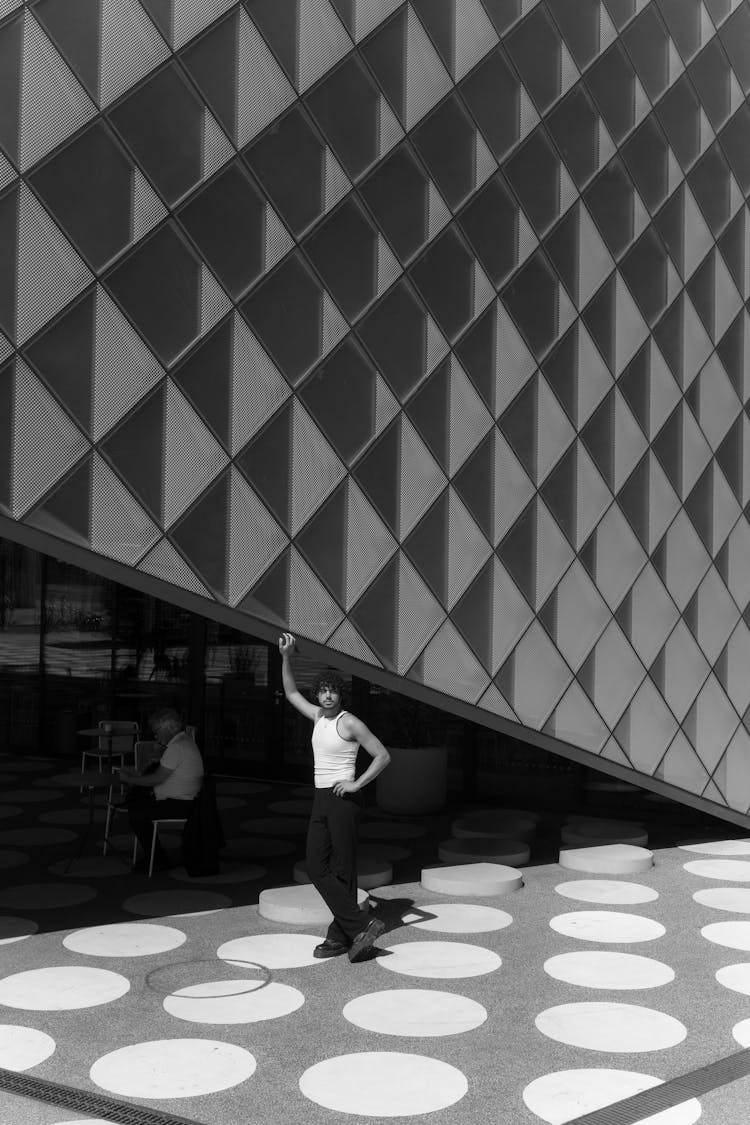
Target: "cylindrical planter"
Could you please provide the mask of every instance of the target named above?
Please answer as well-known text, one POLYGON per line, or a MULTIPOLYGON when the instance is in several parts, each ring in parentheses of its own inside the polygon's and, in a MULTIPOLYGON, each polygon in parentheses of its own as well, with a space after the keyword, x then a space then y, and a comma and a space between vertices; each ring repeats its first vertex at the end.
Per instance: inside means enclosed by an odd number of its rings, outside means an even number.
POLYGON ((447 749, 443 746, 389 748, 391 763, 376 779, 377 806, 384 812, 400 815, 421 815, 438 811, 445 804, 447 787, 447 749))

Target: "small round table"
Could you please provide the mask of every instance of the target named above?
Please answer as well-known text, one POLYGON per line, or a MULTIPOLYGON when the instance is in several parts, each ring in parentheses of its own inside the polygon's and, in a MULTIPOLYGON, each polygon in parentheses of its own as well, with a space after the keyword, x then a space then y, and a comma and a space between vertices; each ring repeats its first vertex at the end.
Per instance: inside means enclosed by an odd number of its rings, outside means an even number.
MULTIPOLYGON (((75 732, 79 735, 104 740, 107 749, 102 752, 95 750, 85 750, 82 754, 82 773, 85 768, 85 756, 98 756, 100 770, 102 763, 102 759, 106 757, 109 770, 113 769, 113 758, 119 759, 119 764, 124 766, 126 754, 132 751, 113 751, 112 746, 113 740, 117 737, 126 736, 132 732, 117 730, 105 731, 102 727, 81 729, 75 732)), ((133 731, 133 747, 137 736, 133 731)))
POLYGON ((93 830, 94 824, 94 788, 108 788, 121 783, 119 774, 111 771, 89 770, 55 775, 55 784, 61 786, 81 789, 86 788, 88 792, 88 819, 80 841, 77 853, 70 857, 64 871, 65 875, 75 859, 80 859, 93 830))

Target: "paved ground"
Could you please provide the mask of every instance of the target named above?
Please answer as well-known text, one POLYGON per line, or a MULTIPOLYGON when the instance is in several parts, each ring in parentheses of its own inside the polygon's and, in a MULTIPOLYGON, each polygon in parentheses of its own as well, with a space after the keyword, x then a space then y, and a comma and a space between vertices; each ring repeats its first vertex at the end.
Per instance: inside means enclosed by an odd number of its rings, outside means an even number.
MULTIPOLYGON (((288 787, 222 782, 220 799, 228 842, 218 877, 190 881, 179 867, 150 879, 130 874, 120 856, 102 858, 93 847, 64 874, 65 861, 76 851, 86 814, 76 790, 55 788, 60 762, 3 758, 0 815, 0 1068, 209 1125, 380 1122, 406 1117, 436 1125, 568 1121, 601 1105, 740 1051, 750 1040, 750 844, 721 822, 645 801, 625 809, 567 809, 646 820, 656 865, 638 876, 602 878, 564 870, 557 862, 562 813, 544 810, 521 890, 497 898, 448 898, 423 890, 418 873, 437 860, 437 846, 464 807, 421 819, 393 821, 371 808, 361 835, 394 858, 394 882, 370 893, 388 928, 371 960, 354 966, 345 957, 320 963, 310 955, 324 928, 274 924, 257 913, 260 889, 293 883, 293 864, 302 854, 307 792, 288 787)), ((654 1118, 649 1125, 745 1125, 749 1084, 743 1078, 654 1118)), ((0 1123, 32 1125, 101 1121, 105 1118, 0 1090, 0 1123)), ((117 844, 128 857, 129 839, 124 833, 117 844)))

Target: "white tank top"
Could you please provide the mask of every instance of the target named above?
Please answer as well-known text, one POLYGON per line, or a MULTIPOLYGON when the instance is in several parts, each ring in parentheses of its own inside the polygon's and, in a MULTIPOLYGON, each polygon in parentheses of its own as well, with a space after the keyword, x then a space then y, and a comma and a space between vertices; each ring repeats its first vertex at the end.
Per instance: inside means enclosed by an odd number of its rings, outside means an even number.
POLYGON ((316 720, 312 735, 312 743, 314 758, 314 782, 316 788, 331 788, 337 781, 354 780, 357 753, 360 743, 343 739, 338 732, 337 725, 339 718, 347 712, 342 711, 332 719, 321 716, 316 720))

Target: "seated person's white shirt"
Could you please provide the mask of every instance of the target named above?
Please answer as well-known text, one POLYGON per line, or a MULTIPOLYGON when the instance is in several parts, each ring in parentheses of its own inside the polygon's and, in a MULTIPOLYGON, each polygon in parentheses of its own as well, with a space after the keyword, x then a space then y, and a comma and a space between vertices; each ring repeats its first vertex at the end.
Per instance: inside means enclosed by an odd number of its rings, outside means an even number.
POLYGON ((157 801, 169 798, 185 800, 191 800, 200 790, 204 773, 203 761, 196 743, 183 731, 175 735, 168 743, 160 760, 160 764, 171 771, 170 776, 164 781, 154 786, 154 794, 157 801))

